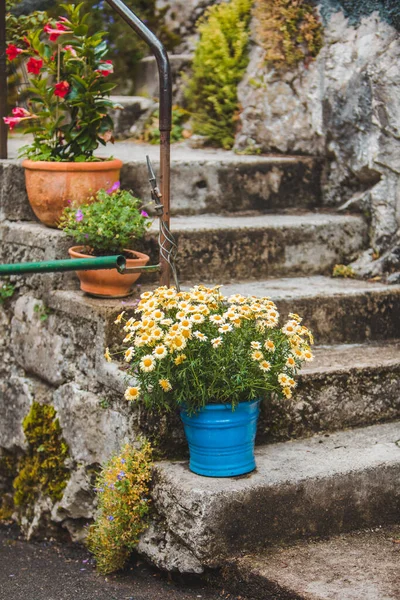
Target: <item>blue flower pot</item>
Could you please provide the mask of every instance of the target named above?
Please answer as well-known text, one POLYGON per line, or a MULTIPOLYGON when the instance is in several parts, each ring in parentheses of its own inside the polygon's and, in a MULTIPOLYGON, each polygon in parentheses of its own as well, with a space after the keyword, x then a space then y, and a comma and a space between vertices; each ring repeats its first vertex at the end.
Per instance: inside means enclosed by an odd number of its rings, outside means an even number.
POLYGON ((213 404, 207 405, 197 413, 190 416, 184 409, 180 412, 189 446, 190 456, 189 469, 196 474, 212 477, 229 477, 241 475, 252 471, 256 468, 254 448, 257 424, 259 413, 259 400, 248 402, 241 402, 233 412, 230 404, 213 404))

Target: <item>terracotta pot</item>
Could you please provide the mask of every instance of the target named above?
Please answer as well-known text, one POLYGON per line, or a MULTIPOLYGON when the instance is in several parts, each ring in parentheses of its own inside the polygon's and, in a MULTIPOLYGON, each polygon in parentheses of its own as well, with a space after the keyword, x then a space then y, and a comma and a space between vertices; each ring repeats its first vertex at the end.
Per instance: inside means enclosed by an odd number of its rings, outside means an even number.
MULTIPOLYGON (((137 281, 142 273, 137 273, 122 275, 115 269, 101 269, 94 271, 78 271, 76 272, 80 280, 80 286, 83 291, 87 293, 95 296, 111 298, 121 298, 129 295, 133 284, 137 281)), ((124 250, 124 255, 131 255, 133 258, 127 258, 127 267, 143 266, 147 264, 150 258, 145 254, 131 250, 124 250)), ((68 251, 71 258, 93 258, 93 256, 82 253, 84 246, 76 246, 69 249, 68 251)))
POLYGON ((28 197, 31 206, 35 214, 42 223, 50 227, 57 227, 60 218, 63 210, 71 201, 76 205, 84 203, 101 188, 108 189, 119 180, 120 172, 123 163, 119 159, 107 160, 96 162, 58 162, 34 161, 26 159, 21 163, 25 170, 25 178, 28 197))

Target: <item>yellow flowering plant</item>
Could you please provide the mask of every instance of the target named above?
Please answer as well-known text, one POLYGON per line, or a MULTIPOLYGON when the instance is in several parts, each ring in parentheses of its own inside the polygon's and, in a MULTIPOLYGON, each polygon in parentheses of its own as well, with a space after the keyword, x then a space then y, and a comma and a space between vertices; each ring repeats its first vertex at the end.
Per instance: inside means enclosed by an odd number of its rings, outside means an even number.
POLYGON ((98 510, 95 522, 89 528, 86 543, 90 551, 94 554, 98 571, 106 574, 122 569, 125 565, 132 551, 137 545, 140 535, 148 527, 148 516, 150 509, 150 484, 152 472, 152 449, 148 441, 144 441, 140 450, 127 443, 118 455, 112 457, 102 469, 96 480, 96 490, 98 497, 98 510))
MULTIPOLYGON (((289 319, 283 326, 279 326, 279 314, 276 306, 270 298, 245 297, 237 294, 225 298, 218 287, 196 286, 190 290, 178 292, 173 288, 160 287, 154 291, 144 292, 136 310, 140 315, 129 316, 123 311, 115 321, 123 328, 124 334, 122 355, 129 366, 129 372, 137 379, 137 385, 126 389, 125 398, 129 401, 142 401, 146 407, 167 410, 183 406, 190 414, 211 403, 230 403, 234 409, 239 402, 265 398, 273 392, 284 398, 290 399, 296 385, 295 376, 304 361, 310 361, 313 357, 310 347, 313 342, 312 333, 301 323, 302 319, 297 314, 290 314, 289 319)), ((111 360, 108 348, 105 357, 111 360)))

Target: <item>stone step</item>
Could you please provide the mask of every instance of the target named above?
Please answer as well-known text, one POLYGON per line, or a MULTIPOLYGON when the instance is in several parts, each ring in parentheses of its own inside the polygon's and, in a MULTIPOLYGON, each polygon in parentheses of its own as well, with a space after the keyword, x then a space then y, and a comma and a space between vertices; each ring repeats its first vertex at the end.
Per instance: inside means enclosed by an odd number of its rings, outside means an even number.
MULTIPOLYGON (((218 279, 219 283, 226 283, 238 278, 257 279, 274 276, 329 274, 336 263, 346 263, 356 256, 367 244, 367 225, 361 217, 355 216, 307 212, 303 214, 242 216, 205 215, 172 217, 171 226, 179 247, 177 264, 181 280, 193 280, 198 283, 218 279)), ((42 248, 45 254, 57 254, 59 248, 62 254, 51 258, 67 257, 67 239, 63 232, 46 228, 37 223, 3 221, 0 234, 4 244, 28 248, 42 248)), ((157 240, 158 222, 154 222, 143 248, 150 254, 153 263, 158 262, 158 245, 157 240)))
MULTIPOLYGON (((189 471, 186 462, 161 462, 156 464, 152 492, 153 504, 159 519, 144 536, 138 549, 167 569, 172 547, 185 549, 189 570, 223 566, 226 561, 245 553, 255 553, 276 544, 314 537, 329 536, 376 525, 389 525, 398 522, 400 501, 400 421, 295 441, 260 447, 256 450, 257 470, 249 475, 236 478, 210 478, 197 476, 189 471), (163 537, 169 543, 155 547, 155 540, 163 537)), ((185 563, 180 563, 180 570, 185 570, 185 563)), ((172 563, 169 568, 177 568, 172 563)))
MULTIPOLYGON (((289 312, 297 312, 303 316, 305 322, 313 330, 317 344, 359 343, 368 340, 390 339, 400 337, 400 286, 344 279, 336 279, 320 276, 262 280, 251 282, 247 281, 225 285, 222 289, 226 295, 238 292, 247 295, 269 295, 275 300, 284 319, 289 312)), ((30 222, 3 222, 0 227, 0 263, 26 262, 67 258, 69 242, 63 232, 30 222)), ((318 215, 311 215, 309 225, 302 223, 302 217, 290 217, 290 222, 296 224, 291 233, 291 237, 297 236, 298 243, 312 232, 320 234, 319 268, 327 267, 328 255, 323 256, 322 238, 329 235, 329 230, 339 237, 336 241, 337 252, 342 252, 340 237, 344 230, 343 217, 318 215)), ((41 289, 77 289, 79 284, 74 273, 35 275, 11 278, 20 286, 31 287, 37 286, 41 289)), ((197 239, 199 246, 204 240, 203 232, 188 229, 188 222, 197 221, 195 217, 175 218, 174 220, 186 223, 187 227, 182 226, 182 231, 177 233, 182 247, 189 251, 197 239)), ((257 235, 264 233, 262 217, 250 220, 256 229, 250 230, 227 229, 227 234, 235 235, 253 233, 257 235)), ((296 247, 293 240, 293 247, 287 246, 282 251, 281 264, 291 270, 296 259, 295 252, 296 247)), ((268 245, 269 236, 278 238, 285 228, 278 225, 289 220, 285 216, 280 219, 274 216, 276 226, 265 233, 265 240, 268 245)), ((222 263, 218 270, 217 254, 215 265, 208 271, 214 274, 214 282, 223 281, 230 269, 223 270, 222 263)), ((195 265, 189 262, 180 270, 195 277, 195 265)), ((355 230, 362 227, 362 223, 355 217, 346 217, 355 230)), ((204 258, 196 281, 202 281, 201 272, 206 271, 207 265, 204 258)), ((152 260, 157 262, 155 238, 152 243, 152 260)), ((220 251, 217 234, 215 234, 215 254, 220 251)), ((327 252, 333 252, 331 238, 327 252)), ((278 261, 271 263, 271 269, 276 269, 278 261)), ((307 265, 298 265, 298 269, 307 269, 307 265)), ((266 270, 267 265, 260 265, 260 271, 266 270)), ((247 276, 252 275, 249 267, 247 276)), ((194 250, 200 254, 200 247, 194 250)), ((355 243, 355 235, 350 243, 355 243)), ((146 276, 141 280, 146 283, 146 276)))
POLYGON ((229 283, 236 279, 261 279, 266 277, 329 274, 336 263, 347 263, 367 246, 368 235, 366 222, 359 216, 340 215, 328 213, 306 213, 299 214, 283 214, 244 216, 201 215, 171 217, 171 227, 178 244, 178 257, 177 261, 180 280, 185 281, 229 283))
POLYGON ((299 543, 291 547, 274 548, 258 554, 244 556, 224 566, 223 572, 224 586, 236 593, 244 594, 248 600, 398 600, 400 596, 399 562, 400 558, 400 524, 384 528, 380 527, 342 535, 326 540, 299 543))
MULTIPOLYGON (((193 149, 184 143, 172 145, 171 153, 171 214, 186 214, 232 212, 248 210, 268 211, 277 210, 281 211, 295 207, 312 209, 321 205, 321 192, 320 188, 321 164, 319 160, 311 157, 274 155, 250 156, 238 155, 230 151, 214 149, 193 149)), ((125 162, 120 176, 123 187, 133 190, 135 194, 146 202, 150 200, 146 155, 150 156, 157 175, 159 171, 159 146, 125 141, 108 146, 98 152, 99 156, 116 156, 125 162)), ((24 214, 30 214, 26 195, 22 168, 16 160, 0 161, 1 176, 0 197, 2 188, 6 191, 1 201, 3 218, 12 219, 25 218, 24 214)), ((9 140, 9 157, 16 157, 18 148, 28 142, 22 136, 15 136, 9 140)), ((118 116, 122 126, 127 115, 123 112, 118 116)))
POLYGON ((280 402, 272 400, 262 406, 257 438, 257 442, 269 442, 281 439, 305 437, 321 431, 330 432, 350 427, 364 426, 400 418, 400 340, 391 342, 385 341, 377 343, 322 346, 314 348, 315 360, 304 367, 299 375, 298 384, 292 404, 283 406, 280 402))
POLYGON ((250 282, 246 281, 224 285, 221 290, 224 295, 237 294, 263 296, 270 296, 277 304, 279 311, 285 318, 291 312, 296 312, 304 318, 304 322, 313 332, 317 344, 359 343, 370 340, 381 340, 400 337, 400 286, 375 282, 319 276, 311 277, 289 277, 250 282))
MULTIPOLYGON (((299 156, 244 156, 221 150, 178 148, 174 146, 171 155, 171 214, 231 213, 240 211, 255 210, 263 212, 296 208, 315 208, 321 206, 320 180, 321 174, 321 164, 317 159, 299 156)), ((121 182, 124 187, 133 190, 137 195, 145 200, 149 197, 149 189, 147 169, 144 158, 147 153, 151 156, 157 173, 159 168, 158 148, 139 146, 140 156, 135 159, 126 151, 126 160, 121 173, 121 182)), ((115 155, 124 155, 121 142, 115 150, 115 155)))

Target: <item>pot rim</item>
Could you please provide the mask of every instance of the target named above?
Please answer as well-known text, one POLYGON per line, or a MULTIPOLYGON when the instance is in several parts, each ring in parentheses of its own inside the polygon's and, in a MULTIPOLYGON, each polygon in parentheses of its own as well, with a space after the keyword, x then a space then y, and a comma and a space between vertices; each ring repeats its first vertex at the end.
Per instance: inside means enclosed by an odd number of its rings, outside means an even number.
MULTIPOLYGON (((257 398, 252 400, 246 401, 242 401, 237 404, 234 410, 232 410, 232 403, 211 403, 199 408, 199 411, 204 410, 220 410, 225 409, 231 412, 235 412, 240 407, 244 407, 261 403, 261 398, 257 398)), ((179 407, 179 410, 183 412, 187 412, 187 410, 183 405, 179 407)))
MULTIPOLYGON (((127 258, 127 262, 141 260, 145 259, 146 261, 150 260, 150 257, 146 254, 130 249, 123 249, 123 252, 134 254, 134 258, 127 258)), ((73 246, 68 249, 68 253, 72 256, 71 252, 75 254, 77 258, 96 258, 96 256, 86 254, 79 251, 85 247, 81 245, 82 246, 73 246)), ((109 255, 113 256, 112 254, 109 255)))
POLYGON ((119 158, 114 158, 109 160, 105 159, 98 162, 93 162, 89 161, 85 162, 64 162, 42 161, 35 161, 28 159, 23 160, 21 164, 25 169, 33 171, 47 171, 70 172, 77 171, 75 172, 88 171, 108 171, 122 168, 123 163, 119 158))

